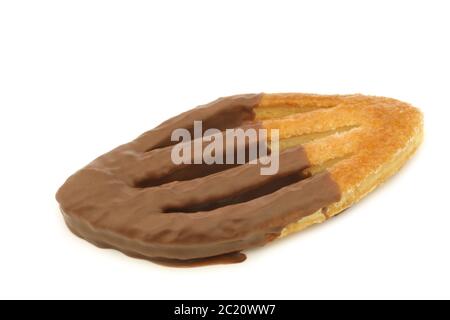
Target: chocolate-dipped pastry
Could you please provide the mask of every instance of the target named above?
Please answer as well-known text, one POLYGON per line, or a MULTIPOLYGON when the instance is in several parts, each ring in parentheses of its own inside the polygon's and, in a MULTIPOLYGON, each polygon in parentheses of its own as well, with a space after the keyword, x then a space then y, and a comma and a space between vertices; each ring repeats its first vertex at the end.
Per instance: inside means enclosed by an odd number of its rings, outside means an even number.
MULTIPOLYGON (((243 261, 246 257, 240 252, 259 246, 332 217, 358 201, 401 167, 417 148, 422 139, 422 116, 417 109, 393 99, 357 95, 351 96, 324 96, 300 94, 250 94, 222 98, 173 118, 134 140, 100 157, 68 179, 58 192, 57 197, 67 225, 77 235, 101 247, 117 249, 131 256, 148 259, 163 264, 179 266, 243 261), (199 164, 194 153, 190 155, 192 162, 175 164, 172 157, 177 142, 172 141, 173 130, 184 129, 194 136, 197 121, 202 121, 203 131, 214 128, 223 133, 224 141, 223 149, 227 150, 226 130, 236 128, 262 130, 279 130, 280 145, 279 169, 275 175, 261 175, 264 165, 247 154, 244 163, 233 163, 199 164)), ((247 151, 252 144, 257 144, 259 150, 271 155, 272 149, 258 136, 257 140, 234 146, 235 155, 240 149, 247 151)), ((203 138, 200 144, 205 147, 208 139, 203 138)))

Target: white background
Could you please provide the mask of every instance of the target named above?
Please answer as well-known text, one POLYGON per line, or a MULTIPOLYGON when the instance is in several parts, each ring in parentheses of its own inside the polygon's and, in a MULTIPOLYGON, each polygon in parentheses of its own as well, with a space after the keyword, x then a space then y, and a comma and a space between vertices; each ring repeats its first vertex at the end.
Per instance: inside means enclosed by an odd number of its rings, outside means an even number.
POLYGON ((449 170, 448 138, 450 130, 449 92, 450 74, 450 10, 448 1, 210 1, 15 1, 0 1, 0 136, 1 140, 0 298, 157 298, 161 299, 250 298, 450 298, 450 212, 448 208, 449 170), (425 114, 426 140, 416 157, 392 180, 346 213, 322 225, 249 253, 247 262, 237 265, 189 269, 172 269, 129 258, 113 251, 99 249, 73 236, 64 225, 53 195, 68 176, 101 154, 155 126, 169 117, 222 95, 261 92, 359 93, 394 97, 419 106, 425 114))

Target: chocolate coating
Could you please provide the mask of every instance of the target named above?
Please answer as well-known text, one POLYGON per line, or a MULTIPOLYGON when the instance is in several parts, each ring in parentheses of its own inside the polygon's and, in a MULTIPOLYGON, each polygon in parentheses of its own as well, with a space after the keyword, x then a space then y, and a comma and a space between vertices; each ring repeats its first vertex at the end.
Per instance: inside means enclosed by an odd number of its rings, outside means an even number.
POLYGON ((102 156, 69 178, 56 195, 67 224, 75 234, 101 247, 114 248, 132 256, 151 259, 164 263, 194 262, 198 264, 200 259, 237 262, 245 260, 242 255, 233 254, 249 248, 261 246, 278 237, 285 227, 339 200, 341 195, 339 188, 326 171, 308 178, 302 175, 302 171, 310 165, 302 146, 288 150, 280 154, 280 172, 274 176, 263 176, 259 174, 260 166, 247 164, 234 167, 217 167, 213 170, 207 165, 176 166, 170 159, 171 142, 170 137, 173 130, 179 128, 192 129, 194 121, 202 120, 205 128, 217 128, 222 130, 243 126, 255 119, 254 109, 258 104, 262 95, 241 95, 221 99, 182 114, 164 123, 133 141, 102 156))

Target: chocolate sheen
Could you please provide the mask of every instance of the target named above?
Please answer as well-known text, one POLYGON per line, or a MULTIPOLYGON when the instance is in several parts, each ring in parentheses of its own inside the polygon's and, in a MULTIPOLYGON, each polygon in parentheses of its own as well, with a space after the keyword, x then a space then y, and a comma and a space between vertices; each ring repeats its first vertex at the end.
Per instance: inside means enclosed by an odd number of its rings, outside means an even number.
POLYGON ((194 121, 203 121, 204 130, 214 128, 222 130, 251 125, 256 127, 254 108, 259 104, 262 94, 226 97, 189 111, 167 121, 136 139, 100 157, 68 179, 57 193, 57 198, 67 224, 75 234, 101 247, 117 249, 131 256, 153 260, 158 263, 180 266, 244 261, 246 257, 238 252, 246 249, 261 246, 278 237, 285 227, 339 200, 341 195, 339 188, 327 171, 306 178, 302 173, 310 165, 305 152, 301 146, 280 153, 280 172, 274 176, 260 176, 260 165, 246 164, 238 166, 216 165, 176 165, 171 162, 170 153, 173 144, 170 140, 173 129, 184 128, 192 131, 194 121))

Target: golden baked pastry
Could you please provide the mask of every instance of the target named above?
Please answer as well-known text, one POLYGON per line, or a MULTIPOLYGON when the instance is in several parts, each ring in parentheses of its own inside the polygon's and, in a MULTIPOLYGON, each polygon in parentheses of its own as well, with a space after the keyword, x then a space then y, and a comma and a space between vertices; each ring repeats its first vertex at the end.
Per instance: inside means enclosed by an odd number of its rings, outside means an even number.
POLYGON ((326 214, 320 212, 294 224, 289 225, 281 235, 285 235, 300 230, 314 223, 321 222, 341 212, 357 202, 399 170, 414 153, 423 140, 423 116, 419 110, 406 103, 390 98, 358 95, 340 96, 324 96, 304 94, 270 94, 263 97, 257 109, 257 118, 262 120, 266 128, 280 128, 281 136, 281 148, 285 149, 300 143, 305 149, 313 171, 328 170, 342 192, 341 200, 328 207, 326 214))
POLYGON ((173 265, 191 265, 198 263, 239 262, 246 258, 240 251, 258 246, 326 220, 353 205, 400 169, 421 143, 423 134, 422 114, 414 107, 394 99, 359 95, 331 96, 292 93, 288 94, 261 94, 226 97, 184 113, 164 123, 134 140, 102 156, 75 174, 62 186, 57 195, 66 223, 75 234, 101 247, 118 249, 128 255, 173 265), (258 171, 261 165, 248 164, 238 165, 176 164, 170 159, 175 143, 170 140, 173 131, 182 127, 193 131, 194 121, 203 121, 204 129, 215 128, 222 130, 239 127, 251 127, 270 130, 278 128, 280 141, 280 169, 277 175, 265 176, 258 171))

